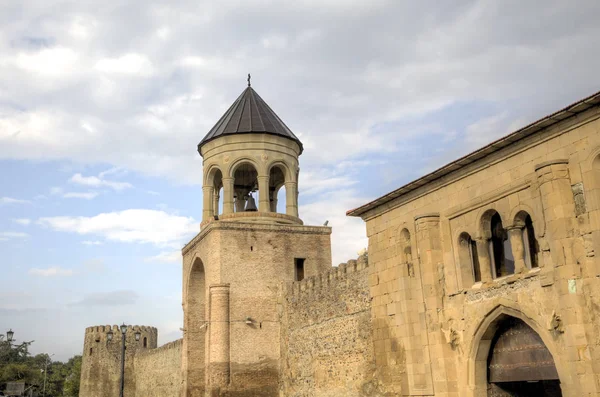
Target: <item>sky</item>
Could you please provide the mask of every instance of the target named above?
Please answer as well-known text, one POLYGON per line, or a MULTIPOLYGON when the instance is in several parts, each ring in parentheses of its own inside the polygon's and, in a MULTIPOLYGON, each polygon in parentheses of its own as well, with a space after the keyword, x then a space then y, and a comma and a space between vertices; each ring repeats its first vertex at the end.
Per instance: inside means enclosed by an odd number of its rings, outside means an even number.
POLYGON ((333 265, 350 259, 368 245, 363 220, 345 217, 345 212, 382 195, 500 137, 599 90, 600 3, 596 0, 493 1, 309 0, 279 1, 257 0, 94 0, 3 0, 0 9, 0 334, 12 327, 17 341, 35 340, 30 351, 50 353, 63 360, 82 351, 84 330, 86 326, 121 323, 157 326, 161 344, 181 337, 181 247, 198 232, 202 211, 202 160, 195 147, 245 87, 247 73, 252 73, 252 86, 305 144, 300 160, 299 213, 306 224, 322 225, 326 219, 332 227, 333 265))

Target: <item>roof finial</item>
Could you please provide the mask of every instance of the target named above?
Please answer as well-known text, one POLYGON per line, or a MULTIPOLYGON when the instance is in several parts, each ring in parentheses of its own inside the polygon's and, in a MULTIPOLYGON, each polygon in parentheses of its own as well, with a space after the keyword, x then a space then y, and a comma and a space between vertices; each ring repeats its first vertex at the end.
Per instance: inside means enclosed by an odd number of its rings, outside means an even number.
POLYGON ((248 85, 248 87, 251 87, 251 76, 249 72, 248 75, 247 79, 248 85))

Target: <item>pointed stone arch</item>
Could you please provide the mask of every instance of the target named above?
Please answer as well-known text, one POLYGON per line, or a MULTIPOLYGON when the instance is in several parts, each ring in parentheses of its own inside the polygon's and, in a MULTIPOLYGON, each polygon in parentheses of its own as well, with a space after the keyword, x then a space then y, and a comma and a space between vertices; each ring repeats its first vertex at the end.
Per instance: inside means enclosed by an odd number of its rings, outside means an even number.
POLYGON ((476 328, 470 347, 467 363, 468 363, 467 375, 468 397, 488 397, 488 360, 494 339, 502 322, 510 318, 518 319, 524 323, 534 331, 541 339, 553 358, 559 378, 563 392, 563 396, 568 396, 569 385, 571 384, 567 371, 563 367, 553 338, 533 317, 525 313, 519 308, 509 306, 506 302, 497 306, 486 315, 476 328))

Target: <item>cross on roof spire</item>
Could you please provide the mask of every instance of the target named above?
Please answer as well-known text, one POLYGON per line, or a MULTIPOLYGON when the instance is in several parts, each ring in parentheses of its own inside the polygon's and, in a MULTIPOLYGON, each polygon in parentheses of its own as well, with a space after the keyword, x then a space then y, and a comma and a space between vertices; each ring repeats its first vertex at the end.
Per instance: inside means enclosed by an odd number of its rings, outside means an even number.
POLYGON ((248 73, 247 81, 248 83, 248 87, 252 86, 251 85, 251 75, 252 74, 248 73))

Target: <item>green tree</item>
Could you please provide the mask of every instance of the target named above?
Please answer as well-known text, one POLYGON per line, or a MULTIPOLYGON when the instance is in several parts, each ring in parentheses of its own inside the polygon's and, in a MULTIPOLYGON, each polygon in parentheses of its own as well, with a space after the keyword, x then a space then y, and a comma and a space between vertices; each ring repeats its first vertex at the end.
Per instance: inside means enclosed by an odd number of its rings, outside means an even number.
POLYGON ((23 382, 32 386, 40 392, 44 389, 44 378, 45 380, 45 397, 77 397, 79 393, 79 385, 81 370, 81 363, 82 357, 78 355, 71 358, 65 363, 58 361, 52 361, 50 356, 46 354, 30 355, 28 348, 32 342, 28 342, 17 345, 12 345, 5 341, 0 340, 0 390, 4 390, 7 382, 23 382))
POLYGON ((68 367, 68 372, 65 378, 63 390, 63 395, 66 397, 78 397, 80 384, 81 370, 82 356, 79 355, 72 358, 67 362, 66 367, 68 367))

